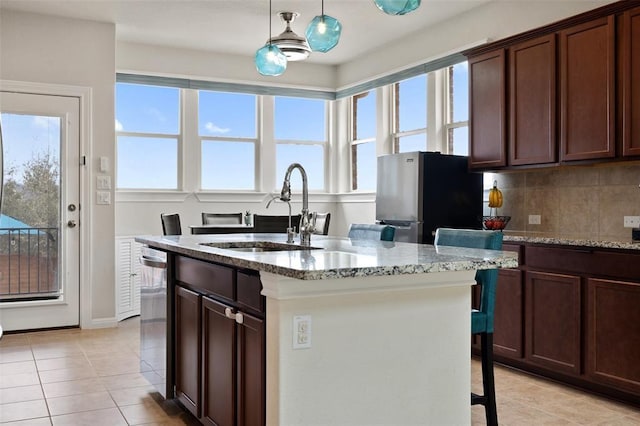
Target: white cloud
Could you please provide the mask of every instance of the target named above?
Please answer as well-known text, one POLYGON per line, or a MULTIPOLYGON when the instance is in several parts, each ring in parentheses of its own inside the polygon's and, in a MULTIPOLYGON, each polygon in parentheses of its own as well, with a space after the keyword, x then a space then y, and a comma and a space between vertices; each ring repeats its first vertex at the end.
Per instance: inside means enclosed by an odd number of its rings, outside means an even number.
POLYGON ((116 118, 115 123, 115 130, 117 131, 121 131, 123 130, 123 126, 121 122, 119 122, 116 118))
POLYGON ((205 125, 205 129, 211 133, 223 133, 221 134, 227 133, 232 129, 228 128, 223 128, 219 127, 213 123, 208 121, 205 125))

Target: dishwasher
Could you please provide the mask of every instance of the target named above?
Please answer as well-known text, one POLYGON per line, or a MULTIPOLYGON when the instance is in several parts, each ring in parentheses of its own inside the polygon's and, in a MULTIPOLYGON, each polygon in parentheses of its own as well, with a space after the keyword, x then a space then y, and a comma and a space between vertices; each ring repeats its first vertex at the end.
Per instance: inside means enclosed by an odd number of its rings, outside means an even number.
POLYGON ((166 400, 168 394, 167 390, 167 325, 168 321, 167 308, 167 268, 166 253, 143 246, 140 260, 141 265, 140 304, 140 372, 156 389, 166 400))

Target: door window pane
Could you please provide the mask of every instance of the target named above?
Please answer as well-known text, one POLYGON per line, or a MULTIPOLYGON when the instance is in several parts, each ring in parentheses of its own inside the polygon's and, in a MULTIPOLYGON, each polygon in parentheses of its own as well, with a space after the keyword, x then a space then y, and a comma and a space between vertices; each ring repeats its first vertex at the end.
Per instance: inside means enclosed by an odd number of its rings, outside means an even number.
POLYGON ((199 103, 198 107, 199 117, 199 135, 204 136, 235 137, 256 138, 256 96, 245 94, 204 91, 199 91, 199 103))
POLYGON ((159 138, 124 136, 118 136, 117 141, 118 146, 117 169, 117 189, 178 189, 177 177, 178 173, 178 140, 174 138, 159 138))
MULTIPOLYGON (((288 166, 293 163, 300 163, 305 170, 307 175, 309 190, 324 190, 324 148, 320 145, 286 144, 278 144, 276 150, 277 188, 280 189, 288 166)), ((292 192, 302 192, 302 182, 301 175, 298 170, 293 170, 290 181, 292 192)))
POLYGON ((60 250, 60 239, 59 230, 61 222, 60 198, 61 194, 60 160, 62 121, 60 117, 3 113, 0 117, 3 147, 3 157, 4 167, 2 203, 0 214, 0 301, 33 297, 57 297, 62 293, 58 273, 58 254, 60 250))
POLYGON ((170 134, 174 135, 180 133, 179 116, 180 94, 179 89, 174 88, 122 83, 116 83, 116 130, 124 132, 170 134))
POLYGON ((275 138, 279 140, 295 140, 318 141, 326 141, 325 101, 313 99, 284 97, 275 97, 275 138))
POLYGON ((352 153, 354 160, 355 167, 352 172, 353 190, 376 190, 377 164, 376 147, 374 142, 366 142, 352 145, 352 153))
POLYGON ((401 132, 419 129, 423 129, 427 127, 427 79, 425 74, 397 83, 396 100, 396 105, 397 109, 396 116, 397 121, 396 126, 396 131, 401 132))
POLYGON ((252 190, 255 186, 255 174, 253 165, 255 164, 255 144, 252 142, 239 142, 235 141, 231 142, 219 141, 202 141, 202 157, 201 186, 203 190, 221 189, 252 190), (250 165, 250 167, 239 167, 240 164, 245 165, 250 165))

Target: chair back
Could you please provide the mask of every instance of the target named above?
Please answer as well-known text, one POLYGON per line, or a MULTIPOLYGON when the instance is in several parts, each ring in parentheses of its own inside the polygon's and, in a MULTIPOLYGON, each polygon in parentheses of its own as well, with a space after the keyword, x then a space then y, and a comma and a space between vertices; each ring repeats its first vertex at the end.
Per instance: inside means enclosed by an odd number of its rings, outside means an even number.
POLYGON ((316 218, 316 222, 314 234, 323 235, 328 235, 330 220, 330 213, 317 213, 316 218))
POLYGON ((395 228, 389 225, 373 224, 351 224, 350 229, 348 234, 348 238, 355 239, 380 240, 383 241, 393 241, 395 236, 395 228))
POLYGON ((180 219, 179 214, 161 214, 161 218, 163 233, 163 235, 181 235, 182 233, 180 219))
MULTIPOLYGON (((434 245, 464 247, 481 249, 502 250, 503 234, 501 231, 490 231, 446 228, 438 228, 436 231, 434 245)), ((486 324, 480 325, 472 324, 472 333, 485 332, 492 333, 493 329, 496 291, 498 275, 498 269, 491 269, 487 270, 478 270, 475 277, 476 281, 481 287, 481 294, 479 311, 486 316, 486 324)))
MULTIPOLYGON (((261 215, 255 214, 253 218, 253 233, 285 233, 289 225, 289 215, 261 215)), ((295 228, 297 233, 299 230, 299 226, 301 215, 291 215, 291 226, 295 228)))
POLYGON ((202 212, 202 225, 217 224, 242 224, 243 214, 241 213, 208 213, 202 212))

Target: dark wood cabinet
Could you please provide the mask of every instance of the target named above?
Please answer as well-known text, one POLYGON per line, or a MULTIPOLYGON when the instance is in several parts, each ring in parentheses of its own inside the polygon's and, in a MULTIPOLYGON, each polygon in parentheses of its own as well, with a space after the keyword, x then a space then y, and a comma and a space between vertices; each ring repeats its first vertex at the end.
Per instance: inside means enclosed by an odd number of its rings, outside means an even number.
POLYGON ((229 266, 214 264, 177 255, 175 259, 175 372, 176 398, 204 424, 220 426, 264 426, 266 419, 265 355, 266 347, 265 332, 265 297, 260 295, 261 285, 258 273, 254 271, 237 270, 229 266))
POLYGON ((202 391, 202 410, 201 419, 204 424, 223 426, 231 426, 235 424, 237 387, 236 382, 236 321, 231 307, 206 297, 202 297, 202 378, 203 382, 202 391), (234 318, 232 319, 227 316, 227 312, 234 318))
POLYGON ((557 162, 556 123, 556 40, 555 33, 513 46, 508 50, 509 60, 509 165, 527 165, 557 162))
POLYGON ((620 81, 623 113, 622 134, 623 144, 622 155, 626 157, 631 156, 640 156, 640 81, 638 77, 640 73, 640 8, 636 8, 624 13, 622 21, 620 51, 621 63, 620 81))
POLYGON ((529 362, 552 368, 557 371, 579 375, 581 370, 581 280, 578 276, 541 272, 526 272, 526 278, 525 319, 526 341, 526 357, 529 362))
POLYGON ((560 134, 561 144, 560 161, 566 161, 611 158, 615 157, 615 34, 615 23, 613 15, 568 28, 559 33, 560 89, 560 134))
POLYGON ((494 332, 493 341, 495 354, 519 359, 523 357, 523 293, 522 272, 517 269, 504 269, 499 271, 498 278, 498 285, 496 291, 496 301, 494 319, 494 332))
POLYGON ((468 59, 469 69, 470 138, 469 167, 483 169, 501 167, 507 165, 506 146, 506 119, 505 52, 503 48, 468 59))
POLYGON ((595 382, 613 386, 640 395, 640 283, 590 278, 587 283, 586 360, 586 375, 595 382))
POLYGON ((181 287, 175 287, 175 322, 176 326, 175 341, 175 381, 176 397, 195 417, 200 417, 200 396, 201 386, 199 370, 201 363, 201 299, 199 294, 181 287))

